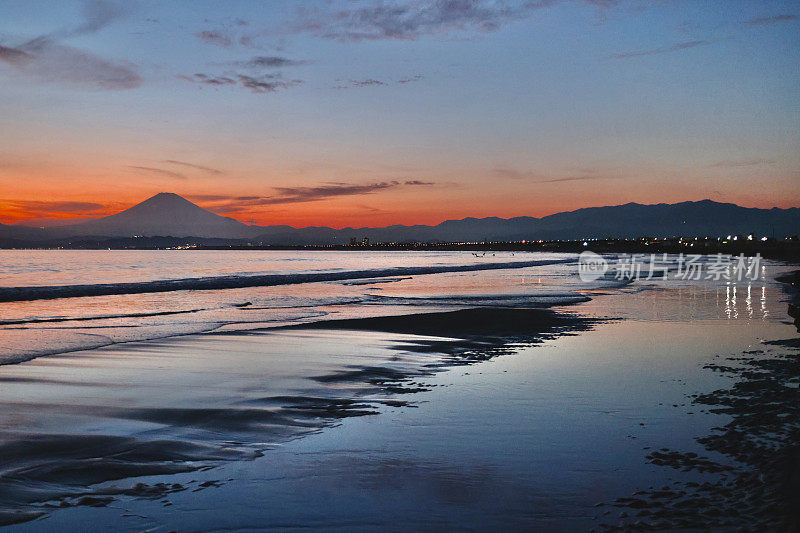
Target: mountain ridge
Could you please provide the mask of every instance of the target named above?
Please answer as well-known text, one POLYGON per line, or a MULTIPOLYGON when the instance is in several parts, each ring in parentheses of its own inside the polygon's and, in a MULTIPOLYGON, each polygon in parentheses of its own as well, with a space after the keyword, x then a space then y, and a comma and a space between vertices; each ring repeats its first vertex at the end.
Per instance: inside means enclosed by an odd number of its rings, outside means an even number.
POLYGON ((119 213, 77 224, 50 228, 36 228, 19 225, 0 225, 0 239, 28 242, 85 237, 187 237, 244 240, 256 243, 279 245, 305 245, 348 244, 353 237, 360 242, 365 236, 372 242, 458 242, 548 240, 570 240, 588 238, 633 238, 647 235, 662 237, 689 236, 723 236, 729 234, 753 234, 780 237, 800 233, 800 208, 749 208, 708 199, 675 203, 642 204, 634 202, 613 206, 593 206, 539 217, 523 216, 507 218, 494 217, 450 219, 435 225, 393 225, 382 227, 349 227, 338 229, 322 226, 295 227, 287 225, 248 225, 232 218, 215 214, 174 193, 162 192, 119 213))

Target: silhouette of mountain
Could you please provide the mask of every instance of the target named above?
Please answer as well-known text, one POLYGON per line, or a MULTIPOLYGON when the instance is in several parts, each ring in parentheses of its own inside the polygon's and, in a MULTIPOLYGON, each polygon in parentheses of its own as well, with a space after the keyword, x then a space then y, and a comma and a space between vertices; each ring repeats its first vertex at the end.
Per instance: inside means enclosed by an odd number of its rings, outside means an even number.
POLYGON ((328 228, 294 228, 287 226, 268 226, 256 240, 272 244, 347 244, 352 236, 360 240, 365 236, 372 242, 470 242, 478 241, 567 240, 590 238, 634 238, 644 236, 664 237, 687 236, 725 236, 729 234, 750 234, 781 237, 800 233, 800 208, 780 209, 766 209, 746 208, 733 204, 704 201, 649 205, 630 203, 625 205, 587 208, 550 215, 542 218, 520 217, 505 219, 495 217, 449 220, 434 226, 390 226, 383 228, 346 228, 339 230, 328 228))
POLYGON ((251 236, 252 232, 249 226, 231 218, 220 216, 198 206, 174 193, 160 193, 120 213, 73 225, 53 228, 48 232, 52 235, 64 237, 83 236, 108 236, 113 237, 152 236, 239 238, 251 236))
POLYGON ((800 208, 778 209, 758 209, 707 200, 669 204, 646 205, 631 203, 616 206, 594 207, 559 213, 540 218, 530 217, 501 218, 495 217, 448 220, 434 226, 421 225, 333 229, 326 227, 296 228, 284 225, 264 226, 249 226, 233 219, 214 214, 173 193, 160 193, 145 201, 117 214, 73 225, 47 229, 0 225, 0 244, 11 245, 41 241, 55 241, 72 237, 188 237, 224 239, 246 239, 251 242, 273 245, 348 244, 353 236, 360 242, 365 236, 373 243, 510 241, 533 240, 568 240, 590 238, 634 238, 644 236, 664 237, 723 236, 730 234, 783 237, 800 233, 800 208))

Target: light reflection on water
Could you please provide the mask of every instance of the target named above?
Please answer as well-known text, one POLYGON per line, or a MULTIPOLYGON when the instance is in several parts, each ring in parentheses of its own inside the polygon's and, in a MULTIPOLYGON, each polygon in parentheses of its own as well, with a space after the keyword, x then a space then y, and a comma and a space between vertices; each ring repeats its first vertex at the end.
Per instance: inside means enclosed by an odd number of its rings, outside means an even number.
MULTIPOLYGON (((482 529, 531 528, 541 531, 590 530, 595 504, 652 484, 669 484, 671 473, 644 463, 645 448, 672 447, 700 451, 693 439, 720 422, 707 413, 687 414, 687 394, 724 386, 727 378, 700 369, 709 361, 761 346, 758 340, 792 336, 781 289, 771 278, 784 267, 770 263, 764 282, 671 281, 588 288, 578 282, 574 265, 554 265, 516 270, 431 275, 374 284, 319 283, 293 286, 151 295, 132 295, 2 305, 15 316, 86 316, 117 311, 196 308, 205 310, 185 315, 120 318, 4 327, 1 333, 25 346, 50 334, 56 344, 68 336, 99 335, 127 339, 134 331, 174 333, 175 328, 237 329, 328 318, 347 318, 439 310, 486 304, 481 296, 506 297, 509 304, 554 302, 552 297, 586 290, 592 301, 558 308, 562 312, 618 319, 577 335, 551 339, 542 346, 516 346, 513 353, 420 379, 430 390, 402 396, 416 407, 382 407, 380 416, 345 419, 340 424, 269 450, 262 459, 219 466, 210 472, 151 477, 147 481, 231 480, 214 489, 172 494, 169 508, 154 500, 128 500, 105 509, 74 508, 56 512, 45 524, 55 529, 76 530, 85 523, 122 530, 183 530, 333 527, 352 530, 396 527, 398 523, 417 529, 429 526, 482 529)), ((185 428, 128 411, 135 409, 165 417, 176 407, 229 408, 269 397, 319 393, 320 384, 308 378, 355 364, 423 365, 440 359, 411 349, 420 337, 346 331, 300 331, 187 337, 42 358, 24 364, 0 367, 0 375, 18 380, 5 385, 4 431, 91 432, 186 438, 185 428), (28 383, 31 377, 53 380, 28 383), (12 405, 23 400, 27 410, 12 405)), ((190 434, 191 438, 229 440, 256 446, 271 437, 208 427, 190 434)), ((343 395, 349 387, 328 384, 321 389, 343 395)), ((19 525, 19 531, 34 531, 46 522, 19 525)))

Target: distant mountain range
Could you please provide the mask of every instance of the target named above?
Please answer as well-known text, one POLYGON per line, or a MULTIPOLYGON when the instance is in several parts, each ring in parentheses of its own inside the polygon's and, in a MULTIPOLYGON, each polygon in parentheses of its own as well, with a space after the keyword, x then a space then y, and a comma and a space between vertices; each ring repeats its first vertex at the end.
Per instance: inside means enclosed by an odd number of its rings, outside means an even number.
POLYGON ((372 243, 513 241, 530 240, 569 240, 589 238, 634 238, 644 236, 668 237, 681 236, 724 236, 730 234, 750 234, 781 237, 800 234, 800 208, 778 209, 758 209, 707 200, 669 204, 646 205, 631 203, 616 206, 594 207, 559 213, 540 218, 520 217, 505 219, 495 217, 449 220, 434 226, 420 225, 409 226, 397 225, 379 228, 352 228, 336 229, 325 227, 296 228, 284 225, 264 226, 247 225, 228 217, 220 216, 202 208, 174 193, 161 193, 120 213, 72 225, 49 228, 34 228, 17 225, 0 225, 0 246, 35 246, 68 240, 143 237, 187 237, 278 245, 306 245, 349 244, 352 237, 360 241, 366 236, 372 243))

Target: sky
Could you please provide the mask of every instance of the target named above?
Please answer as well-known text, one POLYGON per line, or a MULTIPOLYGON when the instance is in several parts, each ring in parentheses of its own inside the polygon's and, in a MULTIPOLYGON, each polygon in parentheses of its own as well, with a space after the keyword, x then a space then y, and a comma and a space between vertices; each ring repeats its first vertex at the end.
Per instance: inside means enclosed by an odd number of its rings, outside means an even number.
POLYGON ((800 1, 561 0, 317 1, 74 1, 1 0, 0 21, 0 223, 47 225, 106 215, 125 209, 159 192, 174 192, 212 211, 249 223, 353 227, 435 223, 471 216, 540 216, 589 206, 710 200, 763 208, 800 206, 800 1))

